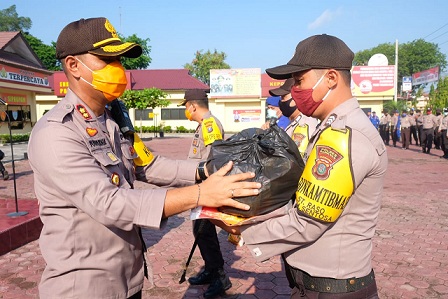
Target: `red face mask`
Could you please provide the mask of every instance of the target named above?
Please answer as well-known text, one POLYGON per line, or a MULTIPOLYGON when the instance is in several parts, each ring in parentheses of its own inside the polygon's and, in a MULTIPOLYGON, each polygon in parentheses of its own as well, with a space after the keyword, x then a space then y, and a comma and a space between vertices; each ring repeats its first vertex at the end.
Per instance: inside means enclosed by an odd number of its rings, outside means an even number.
POLYGON ((314 100, 312 94, 314 90, 321 82, 326 74, 325 73, 311 89, 301 89, 295 86, 292 87, 291 92, 292 97, 295 102, 298 109, 302 113, 307 116, 312 116, 315 110, 320 106, 331 91, 331 88, 321 100, 317 101, 314 100))

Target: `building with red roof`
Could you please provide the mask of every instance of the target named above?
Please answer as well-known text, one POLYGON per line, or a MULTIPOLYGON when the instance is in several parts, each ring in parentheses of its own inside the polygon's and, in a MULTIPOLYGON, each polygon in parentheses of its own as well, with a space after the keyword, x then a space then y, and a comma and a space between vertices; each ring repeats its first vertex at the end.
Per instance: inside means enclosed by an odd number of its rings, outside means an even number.
POLYGON ((17 31, 15 32, 0 32, 0 98, 9 105, 0 105, 0 133, 3 134, 9 133, 9 127, 2 124, 11 124, 12 133, 21 133, 30 132, 34 123, 37 119, 36 110, 36 95, 52 94, 49 79, 53 72, 46 70, 43 64, 31 48, 21 32, 17 31))

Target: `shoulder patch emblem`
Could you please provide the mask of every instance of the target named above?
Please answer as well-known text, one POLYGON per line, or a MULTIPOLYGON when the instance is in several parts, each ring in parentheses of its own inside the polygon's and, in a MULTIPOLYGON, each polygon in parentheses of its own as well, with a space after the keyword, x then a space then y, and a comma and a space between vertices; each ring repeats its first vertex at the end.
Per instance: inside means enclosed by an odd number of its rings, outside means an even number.
POLYGON ((325 124, 325 126, 329 126, 337 119, 337 115, 333 113, 333 114, 330 115, 327 120, 325 124))
POLYGON ((111 177, 111 183, 117 186, 121 185, 120 184, 120 178, 118 174, 117 173, 113 173, 111 177))
POLYGON ((330 174, 330 170, 334 167, 332 166, 343 158, 341 154, 334 149, 328 146, 320 145, 316 145, 316 157, 315 164, 312 168, 312 173, 315 178, 319 180, 326 180, 330 174))
POLYGON ((107 152, 107 156, 114 162, 118 160, 117 156, 115 154, 111 152, 107 152))
POLYGON ((92 118, 88 111, 87 110, 83 105, 80 104, 76 105, 76 107, 77 110, 82 116, 85 120, 90 120, 92 118))
POLYGON ((98 132, 98 130, 94 128, 86 128, 86 130, 87 134, 91 137, 94 137, 98 132))
POLYGON ((299 148, 302 142, 306 137, 304 134, 300 133, 293 133, 291 137, 299 148))

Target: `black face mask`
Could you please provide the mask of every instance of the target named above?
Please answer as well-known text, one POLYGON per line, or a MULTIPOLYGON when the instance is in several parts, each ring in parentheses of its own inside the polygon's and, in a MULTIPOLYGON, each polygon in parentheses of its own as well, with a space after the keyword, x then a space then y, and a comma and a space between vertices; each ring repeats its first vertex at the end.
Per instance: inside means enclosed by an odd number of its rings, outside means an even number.
POLYGON ((297 108, 295 106, 291 107, 290 104, 293 99, 291 97, 289 100, 285 101, 279 101, 279 108, 284 116, 289 117, 295 112, 297 108))

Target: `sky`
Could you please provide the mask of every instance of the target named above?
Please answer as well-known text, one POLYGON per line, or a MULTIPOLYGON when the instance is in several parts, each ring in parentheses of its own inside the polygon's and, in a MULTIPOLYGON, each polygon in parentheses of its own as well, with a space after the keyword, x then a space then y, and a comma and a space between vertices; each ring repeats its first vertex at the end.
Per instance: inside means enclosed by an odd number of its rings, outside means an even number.
POLYGON ((355 52, 372 48, 383 43, 405 43, 422 38, 429 42, 438 44, 441 52, 448 56, 448 0, 428 0, 424 1, 408 0, 374 0, 370 1, 348 0, 333 1, 327 0, 304 1, 298 0, 226 0, 222 1, 204 0, 117 0, 73 1, 49 0, 41 1, 19 0, 0 0, 0 10, 5 9, 15 4, 18 16, 29 17, 32 21, 32 26, 29 32, 47 44, 57 40, 59 33, 65 25, 80 18, 107 17, 118 32, 125 36, 135 34, 140 38, 149 40, 151 63, 148 69, 179 69, 194 59, 196 51, 216 51, 226 53, 227 57, 225 61, 233 68, 261 68, 262 73, 268 68, 287 63, 293 55, 297 44, 302 40, 312 35, 325 33, 339 37, 355 52))

